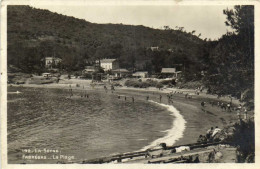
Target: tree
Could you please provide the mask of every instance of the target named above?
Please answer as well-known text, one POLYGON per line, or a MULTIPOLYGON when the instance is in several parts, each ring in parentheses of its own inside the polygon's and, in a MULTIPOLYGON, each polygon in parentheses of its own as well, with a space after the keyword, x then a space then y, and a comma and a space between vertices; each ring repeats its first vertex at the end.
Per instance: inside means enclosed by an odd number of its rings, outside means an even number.
MULTIPOLYGON (((204 79, 208 82, 207 84, 217 87, 218 91, 224 94, 231 94, 235 96, 239 97, 242 92, 248 89, 253 90, 254 88, 254 6, 235 6, 234 9, 227 9, 222 12, 227 16, 226 25, 232 27, 232 32, 229 32, 221 37, 218 41, 216 46, 210 50, 209 63, 209 76, 204 79)), ((214 41, 210 41, 212 42, 207 43, 214 43, 214 41)))

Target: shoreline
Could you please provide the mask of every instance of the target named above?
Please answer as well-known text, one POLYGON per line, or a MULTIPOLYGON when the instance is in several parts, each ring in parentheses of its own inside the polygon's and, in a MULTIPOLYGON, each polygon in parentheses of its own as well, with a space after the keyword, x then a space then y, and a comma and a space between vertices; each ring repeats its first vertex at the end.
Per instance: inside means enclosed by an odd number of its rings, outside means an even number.
MULTIPOLYGON (((172 105, 175 108, 180 112, 180 114, 186 122, 185 125, 185 129, 182 134, 184 135, 174 141, 173 145, 178 145, 194 143, 196 142, 199 135, 201 134, 205 134, 207 130, 211 127, 217 126, 221 128, 230 123, 236 121, 237 117, 235 112, 227 113, 229 112, 223 112, 216 106, 212 107, 207 104, 205 108, 206 112, 202 112, 200 106, 200 102, 211 99, 212 100, 217 100, 215 96, 206 94, 198 95, 192 95, 193 99, 185 99, 184 94, 174 94, 173 103, 168 105, 166 97, 166 93, 168 93, 171 91, 183 91, 191 93, 195 91, 191 89, 166 89, 160 92, 157 88, 151 89, 145 89, 122 87, 116 87, 115 94, 123 94, 136 97, 141 99, 145 99, 148 94, 153 102, 159 102, 158 100, 159 93, 163 96, 161 104, 167 105, 167 107, 172 105)), ((87 84, 84 84, 84 89, 81 86, 76 88, 76 84, 73 83, 69 84, 44 84, 38 85, 30 84, 20 85, 24 87, 49 88, 61 88, 68 89, 70 84, 74 90, 94 90, 101 91, 103 90, 102 86, 97 86, 94 88, 87 84)), ((18 85, 12 85, 15 86, 20 86, 18 85)), ((168 146, 172 146, 171 144, 168 146)), ((145 146, 148 147, 149 145, 145 146)), ((164 142, 164 140, 161 141, 164 142)))
POLYGON ((156 147, 161 143, 166 143, 166 145, 172 145, 178 140, 183 137, 183 134, 185 130, 185 124, 187 123, 183 117, 177 109, 173 106, 160 103, 153 101, 149 101, 151 102, 159 105, 168 109, 166 110, 172 113, 170 114, 175 117, 173 120, 171 129, 166 130, 165 132, 167 132, 166 136, 157 139, 153 141, 148 145, 142 148, 141 151, 146 151, 144 150, 150 149, 156 147))

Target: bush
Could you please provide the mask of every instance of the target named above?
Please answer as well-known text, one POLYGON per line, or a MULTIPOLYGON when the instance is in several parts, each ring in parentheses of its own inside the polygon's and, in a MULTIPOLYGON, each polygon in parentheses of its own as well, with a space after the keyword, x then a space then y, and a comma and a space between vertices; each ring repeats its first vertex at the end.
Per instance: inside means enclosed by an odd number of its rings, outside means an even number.
POLYGON ((164 85, 161 83, 157 83, 156 88, 161 89, 159 88, 163 88, 164 85))
POLYGON ((238 155, 237 153, 238 162, 242 163, 245 162, 251 163, 255 161, 254 159, 255 155, 255 129, 254 122, 253 120, 249 120, 248 122, 241 121, 240 123, 236 123, 234 126, 235 129, 232 137, 225 140, 223 141, 226 141, 234 143, 237 148, 238 146, 238 155))
POLYGON ((159 82, 155 81, 149 79, 143 82, 139 79, 140 80, 128 80, 125 82, 125 86, 129 87, 142 88, 152 87, 156 87, 158 83, 159 82))

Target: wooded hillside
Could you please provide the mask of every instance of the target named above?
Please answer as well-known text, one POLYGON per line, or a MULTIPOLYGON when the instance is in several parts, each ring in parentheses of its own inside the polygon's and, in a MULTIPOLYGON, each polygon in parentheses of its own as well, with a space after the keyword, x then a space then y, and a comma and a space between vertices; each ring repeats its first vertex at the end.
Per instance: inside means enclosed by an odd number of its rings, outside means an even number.
POLYGON ((168 29, 164 30, 154 29, 142 26, 136 26, 117 24, 96 24, 88 22, 84 20, 62 15, 45 10, 33 8, 29 6, 8 6, 8 63, 16 66, 20 68, 24 71, 30 72, 38 69, 40 59, 44 57, 56 56, 63 59, 63 66, 68 70, 79 70, 85 67, 85 60, 94 60, 98 58, 118 58, 120 61, 120 66, 124 68, 137 69, 153 71, 157 71, 162 67, 171 67, 175 64, 181 63, 185 60, 192 60, 196 61, 201 53, 200 46, 205 42, 191 33, 186 33, 183 29, 176 30, 168 29), (158 45, 161 50, 154 57, 147 48, 158 45), (161 55, 159 61, 152 58, 161 55), (172 49, 172 52, 165 52, 169 49, 172 49))

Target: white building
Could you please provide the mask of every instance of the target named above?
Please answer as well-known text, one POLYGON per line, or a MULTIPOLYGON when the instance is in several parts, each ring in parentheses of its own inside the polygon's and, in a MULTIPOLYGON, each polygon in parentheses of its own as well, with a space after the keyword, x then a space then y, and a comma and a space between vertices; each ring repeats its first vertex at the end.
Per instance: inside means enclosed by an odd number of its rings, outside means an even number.
POLYGON ((58 65, 62 60, 62 59, 55 57, 45 57, 44 59, 45 63, 45 67, 49 67, 47 68, 52 67, 52 65, 58 65))
POLYGON ((119 64, 117 60, 115 59, 104 59, 100 60, 100 65, 104 70, 105 71, 117 69, 119 69, 119 64))
POLYGON ((149 48, 153 51, 159 51, 159 47, 157 46, 153 47, 151 47, 149 48))

